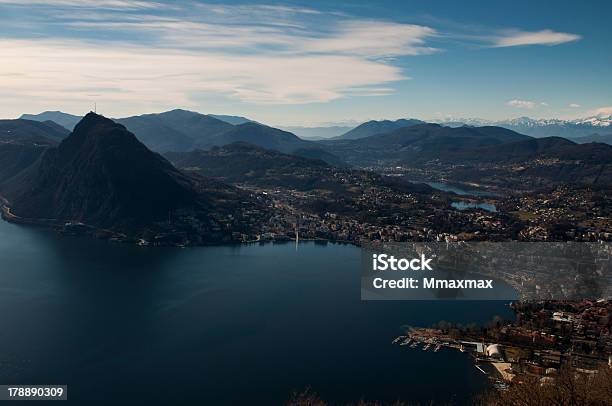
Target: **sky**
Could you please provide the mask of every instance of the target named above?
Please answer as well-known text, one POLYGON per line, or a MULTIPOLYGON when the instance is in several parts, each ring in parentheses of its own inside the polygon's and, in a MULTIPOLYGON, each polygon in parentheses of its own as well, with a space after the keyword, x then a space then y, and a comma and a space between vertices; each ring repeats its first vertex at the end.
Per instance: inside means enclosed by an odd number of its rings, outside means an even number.
POLYGON ((58 110, 81 115, 97 105, 98 112, 113 118, 180 108, 206 113, 239 115, 274 125, 324 125, 363 122, 372 119, 418 118, 422 119, 477 118, 496 120, 525 116, 537 118, 572 118, 612 114, 612 32, 609 28, 612 1, 538 1, 365 1, 203 2, 192 0, 0 0, 0 117, 8 118, 48 110, 58 110))

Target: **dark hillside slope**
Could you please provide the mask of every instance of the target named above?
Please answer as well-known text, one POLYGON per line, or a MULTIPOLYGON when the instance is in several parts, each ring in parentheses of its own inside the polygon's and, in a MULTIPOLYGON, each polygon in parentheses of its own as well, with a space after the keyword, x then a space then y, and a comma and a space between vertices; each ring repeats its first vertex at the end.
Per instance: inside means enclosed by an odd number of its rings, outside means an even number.
POLYGON ((13 213, 24 218, 36 218, 55 219, 59 221, 78 221, 97 226, 127 230, 148 225, 167 218, 169 212, 182 207, 197 207, 204 201, 196 193, 190 180, 159 155, 150 151, 122 126, 94 113, 89 113, 75 128, 74 132, 56 148, 47 149, 38 161, 17 178, 10 181, 9 196, 13 213))

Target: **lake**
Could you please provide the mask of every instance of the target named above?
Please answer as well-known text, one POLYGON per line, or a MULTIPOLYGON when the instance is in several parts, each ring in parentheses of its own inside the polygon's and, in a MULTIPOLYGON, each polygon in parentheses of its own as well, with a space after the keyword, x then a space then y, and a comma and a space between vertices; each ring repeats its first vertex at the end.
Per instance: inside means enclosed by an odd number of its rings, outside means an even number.
POLYGON ((438 182, 427 182, 426 184, 430 186, 435 189, 446 192, 451 192, 463 196, 479 196, 483 197, 490 196, 498 196, 498 194, 493 192, 488 191, 479 189, 468 189, 455 186, 446 183, 438 182))
POLYGON ((425 352, 389 344, 405 325, 429 326, 441 320, 484 323, 497 315, 512 317, 510 310, 501 302, 361 302, 360 297, 360 249, 345 245, 291 244, 205 247, 197 248, 145 248, 128 245, 115 245, 87 238, 61 237, 54 232, 0 222, 0 384, 68 384, 68 404, 82 405, 283 404, 293 391, 310 388, 332 403, 360 400, 454 401, 462 405, 486 386, 486 377, 475 368, 468 355, 455 351, 425 352))
POLYGON ((497 210, 495 204, 485 203, 468 202, 462 201, 458 201, 460 202, 453 202, 452 201, 451 206, 459 210, 464 210, 474 208, 478 208, 491 212, 496 212, 497 210))

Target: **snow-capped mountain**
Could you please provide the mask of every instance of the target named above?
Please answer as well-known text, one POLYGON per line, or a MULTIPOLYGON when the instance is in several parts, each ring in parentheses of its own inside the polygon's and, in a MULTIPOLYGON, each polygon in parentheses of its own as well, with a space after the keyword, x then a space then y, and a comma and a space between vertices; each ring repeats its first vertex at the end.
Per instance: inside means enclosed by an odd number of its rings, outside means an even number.
POLYGON ((517 132, 536 137, 555 136, 570 138, 589 136, 596 134, 612 134, 612 115, 605 116, 595 116, 578 119, 569 120, 553 119, 534 119, 527 117, 521 117, 512 119, 497 121, 486 120, 475 118, 458 119, 452 118, 434 121, 441 124, 455 127, 463 125, 477 126, 494 125, 510 129, 517 132))
POLYGON ((598 116, 586 118, 575 122, 577 123, 575 124, 586 124, 599 127, 610 127, 612 122, 612 115, 608 115, 607 117, 598 116))

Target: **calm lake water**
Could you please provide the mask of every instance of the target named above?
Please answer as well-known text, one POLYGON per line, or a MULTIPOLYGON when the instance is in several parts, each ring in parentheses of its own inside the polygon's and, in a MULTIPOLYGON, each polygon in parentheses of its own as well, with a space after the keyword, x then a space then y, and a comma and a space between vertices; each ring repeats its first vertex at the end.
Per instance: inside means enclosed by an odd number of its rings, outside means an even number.
POLYGON ((360 302, 359 249, 353 246, 301 244, 297 250, 293 244, 209 247, 184 249, 114 245, 95 240, 60 237, 53 232, 0 222, 0 384, 68 384, 69 405, 107 405, 118 404, 169 405, 284 404, 291 392, 309 387, 333 403, 359 400, 456 401, 459 405, 486 386, 486 379, 465 354, 448 350, 435 353, 390 345, 391 340, 402 332, 402 325, 430 326, 442 319, 457 322, 485 322, 497 315, 512 317, 508 308, 501 302, 360 302))
POLYGON ((437 190, 448 192, 452 192, 458 195, 465 196, 480 196, 484 197, 489 196, 497 196, 498 194, 489 191, 476 189, 466 189, 444 183, 438 182, 427 182, 426 184, 437 190))
POLYGON ((497 210, 495 205, 488 203, 482 203, 468 202, 460 201, 458 202, 453 202, 452 201, 451 206, 459 210, 464 210, 472 208, 480 208, 487 211, 492 212, 496 212, 497 210))

